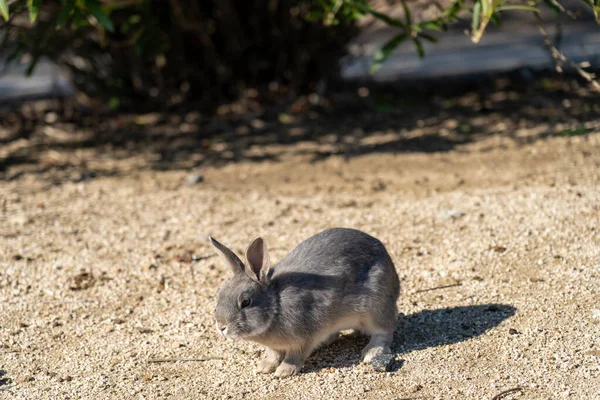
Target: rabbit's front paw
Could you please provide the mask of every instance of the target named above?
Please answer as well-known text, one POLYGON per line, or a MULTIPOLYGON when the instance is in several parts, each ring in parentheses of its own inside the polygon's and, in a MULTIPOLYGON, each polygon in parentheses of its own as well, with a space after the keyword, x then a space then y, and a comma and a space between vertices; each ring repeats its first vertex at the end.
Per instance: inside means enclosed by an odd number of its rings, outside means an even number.
POLYGON ((267 359, 260 361, 255 371, 260 374, 265 374, 272 373, 276 370, 279 365, 279 360, 274 360, 267 359))
POLYGON ((275 376, 279 378, 289 377, 290 376, 294 375, 299 372, 300 368, 300 367, 295 365, 284 362, 276 368, 275 375, 275 376))
POLYGON ((368 348, 364 349, 362 353, 363 363, 371 363, 374 358, 376 358, 384 353, 383 349, 380 347, 371 347, 373 348, 368 348))

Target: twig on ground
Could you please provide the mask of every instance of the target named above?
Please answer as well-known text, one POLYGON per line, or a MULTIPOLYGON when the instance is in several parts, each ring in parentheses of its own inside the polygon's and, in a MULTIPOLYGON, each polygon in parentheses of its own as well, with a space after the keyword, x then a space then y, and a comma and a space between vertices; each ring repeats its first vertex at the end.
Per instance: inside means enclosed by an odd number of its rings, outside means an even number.
POLYGON ((460 286, 461 284, 461 282, 456 282, 458 283, 447 284, 449 285, 444 285, 426 289, 421 289, 416 291, 415 293, 421 293, 426 292, 443 289, 453 287, 460 286))
POLYGON ((196 358, 148 358, 147 361, 149 363, 153 363, 176 362, 181 361, 184 362, 199 362, 213 360, 223 360, 223 358, 221 357, 198 357, 196 358))
POLYGON ((596 74, 588 72, 583 69, 581 64, 576 63, 567 59, 565 55, 554 45, 550 39, 548 34, 544 28, 540 24, 539 29, 541 33, 544 38, 545 43, 556 63, 558 69, 562 69, 562 65, 567 65, 575 69, 578 74, 589 82, 595 90, 600 91, 600 84, 596 79, 596 74))
POLYGON ((502 392, 493 397, 492 400, 498 400, 506 396, 507 395, 518 392, 523 392, 523 388, 519 387, 516 387, 502 392))

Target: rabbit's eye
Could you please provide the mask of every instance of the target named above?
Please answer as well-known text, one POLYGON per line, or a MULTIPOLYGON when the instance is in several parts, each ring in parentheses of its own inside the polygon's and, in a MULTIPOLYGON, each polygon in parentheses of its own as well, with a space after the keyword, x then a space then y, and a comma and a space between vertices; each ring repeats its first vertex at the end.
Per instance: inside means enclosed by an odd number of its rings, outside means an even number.
POLYGON ((245 308, 249 306, 251 303, 251 299, 247 298, 241 300, 240 305, 241 308, 245 308))

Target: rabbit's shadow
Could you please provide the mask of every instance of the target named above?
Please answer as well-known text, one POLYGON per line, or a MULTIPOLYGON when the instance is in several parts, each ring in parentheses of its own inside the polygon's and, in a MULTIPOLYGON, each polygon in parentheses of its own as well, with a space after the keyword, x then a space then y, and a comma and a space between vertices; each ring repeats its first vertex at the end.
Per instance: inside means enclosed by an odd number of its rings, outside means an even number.
MULTIPOLYGON (((409 315, 398 314, 398 325, 394 335, 394 340, 392 346, 392 352, 396 355, 438 346, 457 343, 474 338, 497 326, 502 322, 515 314, 516 308, 510 305, 498 304, 477 305, 425 310, 409 315)), ((331 367, 338 368, 351 367, 361 362, 360 353, 362 349, 368 343, 369 337, 354 334, 344 335, 330 345, 319 349, 306 361, 304 372, 314 372, 331 367)), ((403 362, 396 357, 390 367, 390 371, 395 371, 401 368, 403 362)))

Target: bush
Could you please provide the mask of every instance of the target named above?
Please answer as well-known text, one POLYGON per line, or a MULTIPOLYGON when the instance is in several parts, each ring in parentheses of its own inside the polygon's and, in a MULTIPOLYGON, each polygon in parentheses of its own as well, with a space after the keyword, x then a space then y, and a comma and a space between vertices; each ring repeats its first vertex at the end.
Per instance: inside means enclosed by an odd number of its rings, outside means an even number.
MULTIPOLYGON (((429 19, 416 21, 412 18, 410 9, 404 0, 396 1, 404 10, 402 20, 379 12, 366 0, 214 0, 210 1, 178 0, 63 0, 59 1, 39 0, 0 0, 0 13, 7 22, 0 28, 4 33, 3 48, 10 47, 9 61, 29 57, 31 72, 41 56, 47 56, 73 71, 76 86, 89 94, 109 100, 112 107, 140 104, 159 106, 177 105, 188 100, 199 101, 206 109, 213 109, 223 102, 234 100, 249 92, 268 98, 269 94, 293 96, 314 91, 319 80, 337 74, 337 61, 344 51, 344 45, 356 32, 354 21, 370 16, 398 29, 398 34, 385 44, 375 56, 372 70, 376 70, 399 44, 410 40, 423 57, 423 41, 436 41, 435 34, 458 20, 459 16, 470 15, 472 41, 479 41, 489 23, 500 23, 503 11, 515 9, 538 13, 538 6, 548 7, 557 13, 569 13, 557 0, 510 1, 506 0, 449 0, 442 6, 434 0, 431 4, 437 7, 437 13, 429 19)), ((580 0, 592 8, 598 21, 600 3, 589 0, 580 0)))
POLYGON ((8 21, 2 28, 6 35, 3 41, 11 45, 9 60, 17 60, 26 55, 30 62, 30 72, 40 57, 46 56, 71 70, 77 87, 87 93, 109 99, 113 106, 145 103, 158 106, 176 105, 191 99, 212 110, 222 102, 234 100, 248 90, 270 86, 279 95, 294 95, 313 90, 321 77, 333 74, 346 42, 352 35, 353 27, 349 24, 330 26, 308 22, 305 18, 309 11, 308 3, 291 0, 216 0, 210 1, 176 0, 165 1, 125 0, 100 3, 96 0, 61 1, 14 1, 7 13, 6 0, 0 0, 2 13, 8 21))

